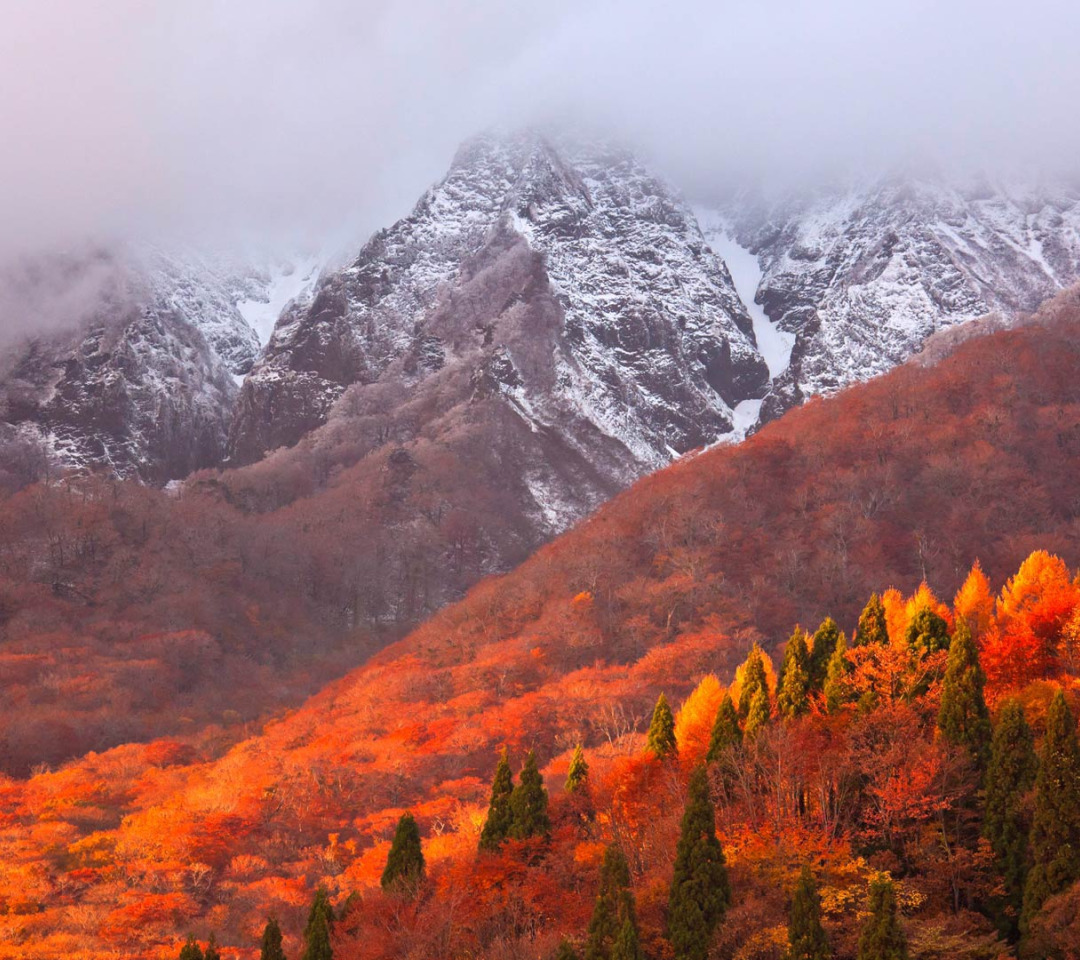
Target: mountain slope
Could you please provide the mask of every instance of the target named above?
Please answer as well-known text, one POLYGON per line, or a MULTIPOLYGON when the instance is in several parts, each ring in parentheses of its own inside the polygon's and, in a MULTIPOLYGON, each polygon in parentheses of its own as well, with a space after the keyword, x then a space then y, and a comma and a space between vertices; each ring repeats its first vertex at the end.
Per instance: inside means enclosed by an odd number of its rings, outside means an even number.
POLYGON ((764 273, 755 298, 780 330, 796 337, 790 364, 775 384, 764 413, 771 417, 808 397, 882 372, 911 355, 935 330, 996 311, 1008 316, 1035 310, 1045 298, 1080 279, 1080 192, 1071 186, 1014 188, 984 183, 958 186, 939 180, 893 178, 840 191, 823 191, 769 202, 745 196, 721 211, 739 242, 758 256, 764 273))
POLYGON ((462 146, 446 178, 426 194, 409 217, 375 235, 351 266, 322 280, 309 303, 298 304, 280 320, 263 359, 244 383, 232 435, 234 459, 247 462, 280 445, 291 445, 325 417, 347 386, 400 381, 411 388, 450 365, 470 364, 481 378, 490 377, 534 425, 556 431, 587 458, 596 436, 621 446, 617 468, 601 467, 610 482, 620 483, 731 430, 731 406, 765 393, 768 373, 756 350, 750 321, 723 266, 707 247, 689 209, 633 158, 606 146, 569 144, 526 133, 503 138, 480 137, 462 146), (477 304, 462 287, 512 249, 536 260, 533 282, 502 303, 477 304), (537 344, 513 331, 515 309, 540 296, 546 298, 552 316, 537 344))
POLYGON ((92 955, 169 948, 178 930, 216 931, 228 943, 251 944, 268 910, 299 927, 315 882, 340 895, 377 882, 394 822, 406 805, 418 815, 431 869, 473 847, 497 747, 536 748, 544 765, 581 741, 595 748, 641 728, 660 689, 678 697, 708 670, 727 677, 755 638, 774 649, 797 621, 812 625, 827 613, 850 624, 870 591, 891 583, 910 593, 923 578, 941 595, 952 595, 976 555, 993 582, 1001 582, 1036 547, 1050 548, 1073 565, 1080 554, 1080 523, 1070 480, 1080 451, 1080 296, 1071 292, 1051 304, 1031 326, 963 342, 936 365, 910 364, 828 400, 808 403, 740 445, 698 455, 647 478, 506 577, 491 580, 295 712, 215 760, 186 764, 181 754, 127 747, 6 788, 1 863, 24 879, 23 894, 41 906, 28 918, 5 913, 2 928, 24 957, 60 956, 74 917, 88 918, 83 944, 92 955), (63 840, 54 859, 44 863, 28 839, 42 829, 63 840), (35 818, 40 809, 51 810, 47 828, 35 818))
POLYGON ((10 265, 0 277, 5 303, 18 314, 10 322, 40 332, 7 344, 0 366, 0 432, 40 446, 42 456, 62 468, 103 468, 120 476, 133 475, 155 482, 183 477, 195 470, 220 463, 224 456, 238 377, 249 370, 262 349, 257 331, 248 323, 239 307, 268 300, 282 266, 249 262, 231 255, 134 247, 129 249, 40 258, 37 262, 10 265))

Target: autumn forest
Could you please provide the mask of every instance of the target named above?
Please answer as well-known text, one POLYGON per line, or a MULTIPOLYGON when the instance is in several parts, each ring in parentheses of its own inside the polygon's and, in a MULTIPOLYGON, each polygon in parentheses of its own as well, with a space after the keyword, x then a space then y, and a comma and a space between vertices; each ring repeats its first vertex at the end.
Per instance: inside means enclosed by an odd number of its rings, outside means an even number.
POLYGON ((427 453, 412 481, 373 467, 327 435, 248 468, 202 472, 170 490, 98 476, 4 473, 0 523, 0 957, 351 960, 442 958, 569 960, 838 960, 1075 958, 1080 937, 1080 494, 1080 298, 1065 293, 1017 328, 949 342, 883 376, 791 411, 740 444, 693 453, 639 482, 572 529, 494 577, 488 552, 507 528, 444 505, 469 484, 466 462, 427 453), (342 545, 366 529, 350 502, 400 520, 351 566, 342 545), (448 604, 425 556, 460 561, 448 604))

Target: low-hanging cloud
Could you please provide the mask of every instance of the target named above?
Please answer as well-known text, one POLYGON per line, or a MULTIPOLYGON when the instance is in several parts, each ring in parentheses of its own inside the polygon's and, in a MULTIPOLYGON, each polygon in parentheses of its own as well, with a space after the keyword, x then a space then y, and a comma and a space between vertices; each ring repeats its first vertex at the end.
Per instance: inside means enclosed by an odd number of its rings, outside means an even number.
POLYGON ((1069 172, 1080 143, 1071 114, 1080 86, 1080 61, 1072 47, 1080 29, 1080 5, 1063 0, 1031 0, 1022 6, 993 0, 903 0, 885 5, 856 0, 674 0, 665 4, 630 0, 549 0, 542 4, 488 0, 192 0, 184 2, 37 0, 5 4, 0 40, 0 256, 90 239, 225 236, 294 244, 363 233, 400 215, 443 170, 459 141, 484 126, 570 120, 598 124, 638 143, 691 191, 718 191, 745 178, 796 178, 855 167, 886 167, 926 160, 945 167, 1069 172))

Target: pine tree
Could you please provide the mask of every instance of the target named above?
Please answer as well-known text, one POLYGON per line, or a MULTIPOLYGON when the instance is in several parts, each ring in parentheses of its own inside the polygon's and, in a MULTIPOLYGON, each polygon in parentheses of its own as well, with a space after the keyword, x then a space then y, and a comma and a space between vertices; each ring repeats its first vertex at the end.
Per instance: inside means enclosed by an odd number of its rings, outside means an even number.
POLYGON ((1027 867, 1028 829, 1025 819, 1024 798, 1035 783, 1038 763, 1034 748, 1034 738, 1019 701, 1011 699, 1003 704, 994 730, 985 782, 986 793, 983 832, 994 853, 996 867, 1003 881, 1004 897, 997 910, 999 928, 1009 937, 1017 933, 1027 867))
POLYGON ((809 660, 809 680, 811 693, 818 693, 822 691, 825 683, 829 662, 835 650, 841 635, 838 626, 832 618, 826 618, 819 626, 812 637, 809 660))
POLYGON ((895 890, 892 881, 885 875, 880 875, 871 882, 869 890, 869 907, 870 915, 863 928, 858 943, 857 960, 907 960, 908 955, 906 938, 899 922, 895 890))
POLYGON ((758 644, 754 643, 743 665, 739 702, 739 716, 744 722, 749 714, 754 697, 759 690, 764 690, 768 696, 768 683, 763 652, 758 644))
POLYGON ((741 744, 742 740, 742 732, 739 726, 738 717, 734 704, 729 694, 725 693, 718 710, 712 731, 706 757, 706 762, 713 763, 728 749, 741 744))
POLYGON ((873 644, 887 645, 889 641, 885 610, 881 600, 877 593, 873 593, 870 598, 859 619, 852 646, 864 646, 873 644))
POLYGON ((654 709, 647 736, 647 749, 660 759, 665 759, 676 756, 677 750, 674 720, 672 712, 664 694, 661 693, 654 709))
POLYGON ((788 931, 789 949, 786 960, 830 960, 831 954, 827 937, 821 922, 821 904, 812 872, 809 867, 804 865, 793 895, 788 931))
POLYGON ((642 954, 636 924, 627 918, 623 922, 612 948, 611 955, 611 960, 642 960, 642 954))
POLYGON ((828 664, 825 683, 823 689, 827 711, 834 714, 843 704, 853 702, 854 692, 848 678, 852 671, 852 666, 846 655, 847 651, 846 638, 841 634, 828 664))
POLYGON ((300 960, 332 960, 331 931, 334 918, 328 894, 325 888, 319 887, 316 892, 304 933, 304 949, 300 960))
POLYGON ((763 687, 757 691, 753 698, 745 725, 744 734, 747 739, 751 739, 770 722, 770 709, 766 691, 763 687))
POLYGON ((277 919, 272 917, 267 920, 261 941, 260 960, 286 960, 282 945, 282 934, 277 919))
POLYGON ((588 929, 583 960, 612 960, 615 944, 621 937, 625 944, 626 938, 624 928, 628 921, 636 929, 636 913, 630 885, 629 866, 619 847, 612 845, 607 848, 601 870, 599 890, 588 929))
POLYGON ((790 719, 805 713, 809 707, 809 656, 806 633, 797 627, 786 647, 777 694, 777 708, 780 715, 790 719))
POLYGON ((381 878, 382 890, 414 895, 423 882, 425 873, 425 864, 418 826, 411 812, 406 812, 401 817, 397 826, 385 868, 381 878))
POLYGON ((1076 722, 1062 692, 1059 688, 1049 708, 1036 781, 1036 798, 1030 838, 1032 865, 1026 882, 1020 928, 1022 934, 1026 934, 1034 917, 1048 898, 1061 892, 1080 879, 1080 747, 1077 740, 1076 722))
POLYGON ((805 631, 797 624, 785 647, 777 680, 777 690, 781 687, 787 671, 793 662, 801 665, 805 674, 809 677, 809 664, 810 660, 809 643, 809 638, 805 631))
POLYGON ((514 788, 513 776, 507 754, 503 751, 495 772, 487 817, 479 841, 479 850, 485 852, 493 852, 498 850, 504 840, 509 836, 512 819, 510 801, 514 788))
POLYGON ((913 616, 905 632, 905 638, 908 648, 917 655, 924 656, 949 648, 948 622, 928 605, 921 605, 913 616))
POLYGON ((567 938, 563 936, 553 956, 553 960, 580 960, 578 952, 571 941, 567 938))
POLYGON ((185 943, 182 947, 179 953, 179 960, 204 960, 203 952, 199 944, 195 939, 193 935, 189 935, 185 943))
POLYGON ((576 793, 585 785, 588 777, 588 765, 585 759, 582 747, 579 743, 576 747, 569 765, 565 787, 567 793, 576 793))
POLYGON ((724 854, 715 830, 714 809, 710 794, 706 768, 700 764, 691 775, 687 802, 682 821, 676 856, 668 910, 668 937, 673 947, 676 960, 704 960, 713 934, 730 903, 731 894, 724 854))
POLYGON ((543 783, 542 777, 538 769, 534 753, 530 751, 527 755, 520 775, 518 785, 514 788, 510 800, 511 821, 509 836, 515 839, 521 840, 536 836, 546 836, 550 834, 551 824, 548 812, 548 795, 543 783))
POLYGON ((979 663, 978 650, 965 621, 959 620, 949 648, 937 723, 940 733, 948 743, 965 749, 980 771, 986 769, 992 732, 989 713, 984 696, 986 678, 979 663))
POLYGON ((217 947, 216 938, 213 932, 210 936, 207 947, 203 955, 203 960, 221 960, 221 954, 217 947))

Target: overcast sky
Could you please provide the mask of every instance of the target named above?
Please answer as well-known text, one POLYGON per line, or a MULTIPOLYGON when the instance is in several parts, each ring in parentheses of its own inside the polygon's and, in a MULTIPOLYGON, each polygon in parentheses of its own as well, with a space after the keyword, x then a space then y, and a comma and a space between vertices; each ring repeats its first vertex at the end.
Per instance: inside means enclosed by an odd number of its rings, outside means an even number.
POLYGON ((1080 4, 1069 0, 899 0, 881 4, 860 0, 667 0, 545 0, 538 2, 371 0, 0 0, 0 254, 88 236, 265 235, 281 240, 365 232, 404 213, 426 185, 441 174, 460 139, 492 123, 523 123, 571 117, 616 128, 691 191, 718 191, 740 177, 797 178, 838 167, 895 165, 926 156, 945 167, 963 165, 1066 168, 1080 147, 1075 114, 1080 87, 1080 4))

